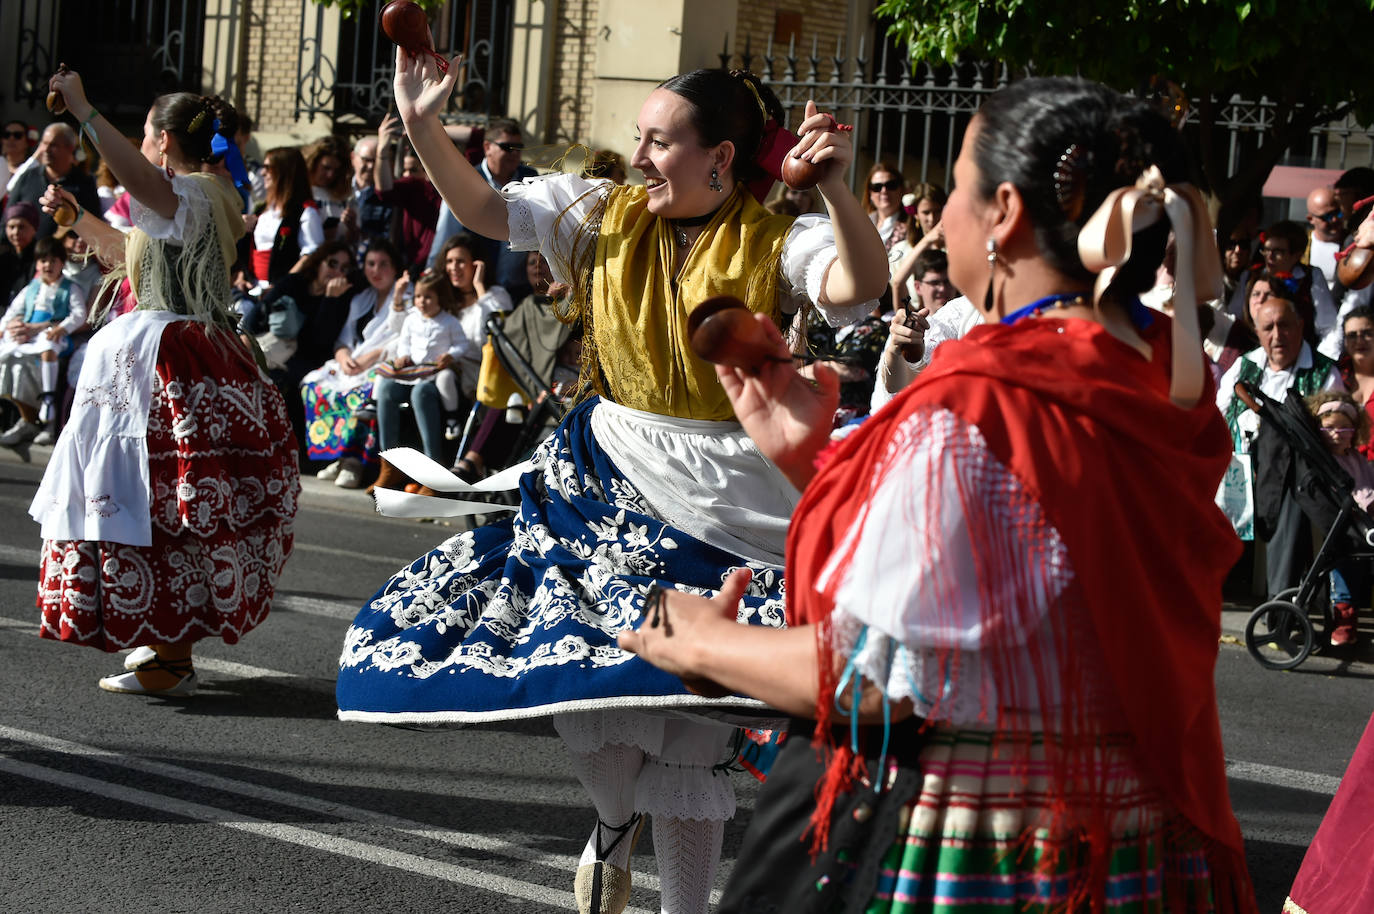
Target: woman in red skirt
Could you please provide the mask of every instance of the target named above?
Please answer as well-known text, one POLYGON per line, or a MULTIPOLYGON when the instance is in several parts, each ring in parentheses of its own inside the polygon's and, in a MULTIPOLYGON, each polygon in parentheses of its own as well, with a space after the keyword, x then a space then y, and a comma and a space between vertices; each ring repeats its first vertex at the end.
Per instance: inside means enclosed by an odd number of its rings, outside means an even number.
POLYGON ((125 662, 127 672, 100 679, 100 688, 116 692, 186 697, 198 686, 190 654, 197 639, 216 636, 232 644, 264 619, 292 543, 292 526, 299 490, 296 449, 281 397, 233 330, 229 273, 236 240, 243 234, 242 199, 231 182, 206 168, 234 155, 235 112, 220 99, 179 92, 157 98, 147 117, 141 149, 136 152, 87 100, 78 74, 64 71, 50 81, 132 198, 135 229, 125 237, 76 205, 70 195, 51 186, 42 201, 47 212, 69 207, 77 214, 75 228, 106 262, 121 265, 106 286, 108 291, 126 274, 138 308, 112 320, 91 339, 70 415, 31 508, 45 538, 38 596, 43 636, 113 651, 138 647, 125 662))

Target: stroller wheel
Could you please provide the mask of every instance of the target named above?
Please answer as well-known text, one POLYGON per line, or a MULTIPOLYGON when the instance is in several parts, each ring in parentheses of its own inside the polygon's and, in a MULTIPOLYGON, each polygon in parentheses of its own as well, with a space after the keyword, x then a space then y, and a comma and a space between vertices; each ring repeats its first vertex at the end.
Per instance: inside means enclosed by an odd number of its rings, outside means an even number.
POLYGON ((1306 613, 1294 604, 1281 598, 1264 603, 1256 608, 1247 621, 1245 631, 1245 643, 1250 654, 1263 666, 1269 669, 1282 670, 1295 668, 1306 660, 1315 645, 1314 629, 1306 613))

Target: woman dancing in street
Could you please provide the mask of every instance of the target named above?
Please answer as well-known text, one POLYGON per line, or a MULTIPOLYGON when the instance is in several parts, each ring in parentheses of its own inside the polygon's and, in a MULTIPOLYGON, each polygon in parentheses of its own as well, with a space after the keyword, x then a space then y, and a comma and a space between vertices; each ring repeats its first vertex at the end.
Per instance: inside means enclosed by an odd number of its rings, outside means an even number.
POLYGON ((732 294, 775 324, 808 299, 833 323, 844 324, 871 306, 888 276, 877 233, 842 180, 853 154, 847 136, 809 104, 798 152, 827 169, 821 184, 830 218, 772 216, 745 185, 765 191, 772 181, 756 159, 773 145, 783 113, 769 90, 749 74, 700 70, 672 78, 650 94, 638 115, 639 142, 631 161, 647 182, 633 188, 566 175, 536 178, 495 191, 455 150, 438 118, 455 79, 440 78, 433 62, 398 54, 396 101, 411 140, 445 200, 468 229, 545 255, 557 280, 572 285, 571 312, 584 323, 584 378, 599 393, 572 411, 520 481, 521 505, 514 519, 455 537, 399 573, 364 608, 346 638, 337 688, 341 719, 438 724, 552 715, 598 813, 575 883, 580 911, 619 912, 629 900, 629 857, 645 813, 652 814, 664 912, 706 912, 725 822, 734 812, 733 789, 712 771, 726 756, 732 727, 703 717, 651 713, 678 710, 759 712, 758 704, 736 697, 715 702, 687 693, 682 683, 619 651, 614 637, 639 617, 646 593, 656 583, 714 593, 733 569, 748 566, 757 572, 739 619, 769 626, 782 625, 780 562, 787 521, 798 493, 743 435, 712 367, 688 348, 687 321, 692 308, 714 295, 732 294))
POLYGON ((51 186, 41 201, 47 212, 70 206, 77 231, 107 263, 123 265, 105 281, 108 296, 126 275, 138 308, 113 320, 91 338, 70 416, 30 510, 45 537, 37 606, 42 610, 42 636, 114 651, 137 646, 126 662, 127 672, 99 680, 107 691, 183 697, 198 686, 191 655, 196 640, 216 636, 232 644, 264 619, 289 551, 299 488, 295 446, 280 396, 234 332, 229 266, 244 228, 239 195, 227 180, 201 171, 234 147, 235 113, 224 101, 182 92, 159 97, 148 112, 141 148, 135 149, 90 105, 78 73, 63 71, 50 81, 133 199, 134 228, 126 237, 77 205, 70 194, 51 186))
POLYGON ((799 718, 765 784, 722 911, 1254 912, 1241 835, 1229 802, 1213 676, 1220 628, 1221 585, 1240 547, 1213 498, 1230 456, 1229 435, 1215 407, 1193 307, 1179 307, 1173 320, 1146 311, 1136 296, 1151 285, 1170 230, 1177 236, 1179 301, 1208 300, 1221 283, 1202 197, 1184 182, 1190 172, 1178 134, 1158 112, 1101 86, 1075 79, 1025 79, 991 96, 970 124, 954 169, 957 184, 944 212, 950 278, 980 304, 987 323, 944 345, 921 377, 829 454, 822 454, 834 397, 803 384, 791 364, 771 363, 756 374, 719 370, 738 415, 755 442, 805 490, 788 536, 786 632, 734 625, 735 605, 748 577, 741 571, 715 599, 667 593, 656 625, 621 635, 621 645, 692 683, 754 696, 799 718))

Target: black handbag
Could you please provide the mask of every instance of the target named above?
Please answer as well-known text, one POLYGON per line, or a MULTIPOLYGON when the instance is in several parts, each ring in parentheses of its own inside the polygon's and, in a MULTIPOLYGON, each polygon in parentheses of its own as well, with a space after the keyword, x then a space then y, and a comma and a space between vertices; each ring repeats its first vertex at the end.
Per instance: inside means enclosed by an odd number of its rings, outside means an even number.
MULTIPOLYGON (((812 744, 815 721, 796 719, 789 724, 789 734, 767 776, 718 910, 722 914, 849 914, 863 911, 875 889, 882 861, 896 838, 899 813, 921 788, 921 778, 917 762, 924 739, 919 718, 892 724, 887 759, 880 760, 882 727, 860 727, 860 745, 867 767, 866 784, 858 780, 834 801, 827 849, 811 860, 808 830, 815 807, 814 790, 825 774, 825 764, 812 744)), ((848 727, 835 727, 831 737, 834 745, 846 745, 852 737, 848 727)))

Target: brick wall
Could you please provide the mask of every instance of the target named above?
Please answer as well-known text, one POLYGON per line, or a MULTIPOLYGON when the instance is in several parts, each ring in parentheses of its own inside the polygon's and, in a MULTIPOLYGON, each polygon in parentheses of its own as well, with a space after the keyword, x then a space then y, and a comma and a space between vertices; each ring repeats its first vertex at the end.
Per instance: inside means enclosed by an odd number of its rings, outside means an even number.
POLYGON ((257 130, 264 132, 289 131, 294 127, 299 62, 301 58, 301 0, 245 0, 249 7, 243 87, 243 106, 254 119, 257 130))
POLYGON ((820 79, 829 79, 832 70, 837 40, 847 40, 848 4, 834 0, 750 0, 739 4, 736 39, 734 47, 735 65, 740 65, 747 44, 752 55, 750 69, 762 73, 765 66, 763 58, 770 38, 774 38, 774 75, 780 78, 784 71, 787 48, 786 35, 775 37, 780 13, 800 15, 800 32, 796 41, 797 78, 807 78, 810 65, 809 60, 813 39, 817 41, 817 55, 820 59, 818 70, 820 79))
POLYGON ((551 96, 551 112, 547 121, 545 142, 586 142, 590 130, 593 82, 595 76, 597 43, 595 33, 599 9, 597 0, 564 0, 559 6, 556 21, 552 69, 553 92, 551 96))

